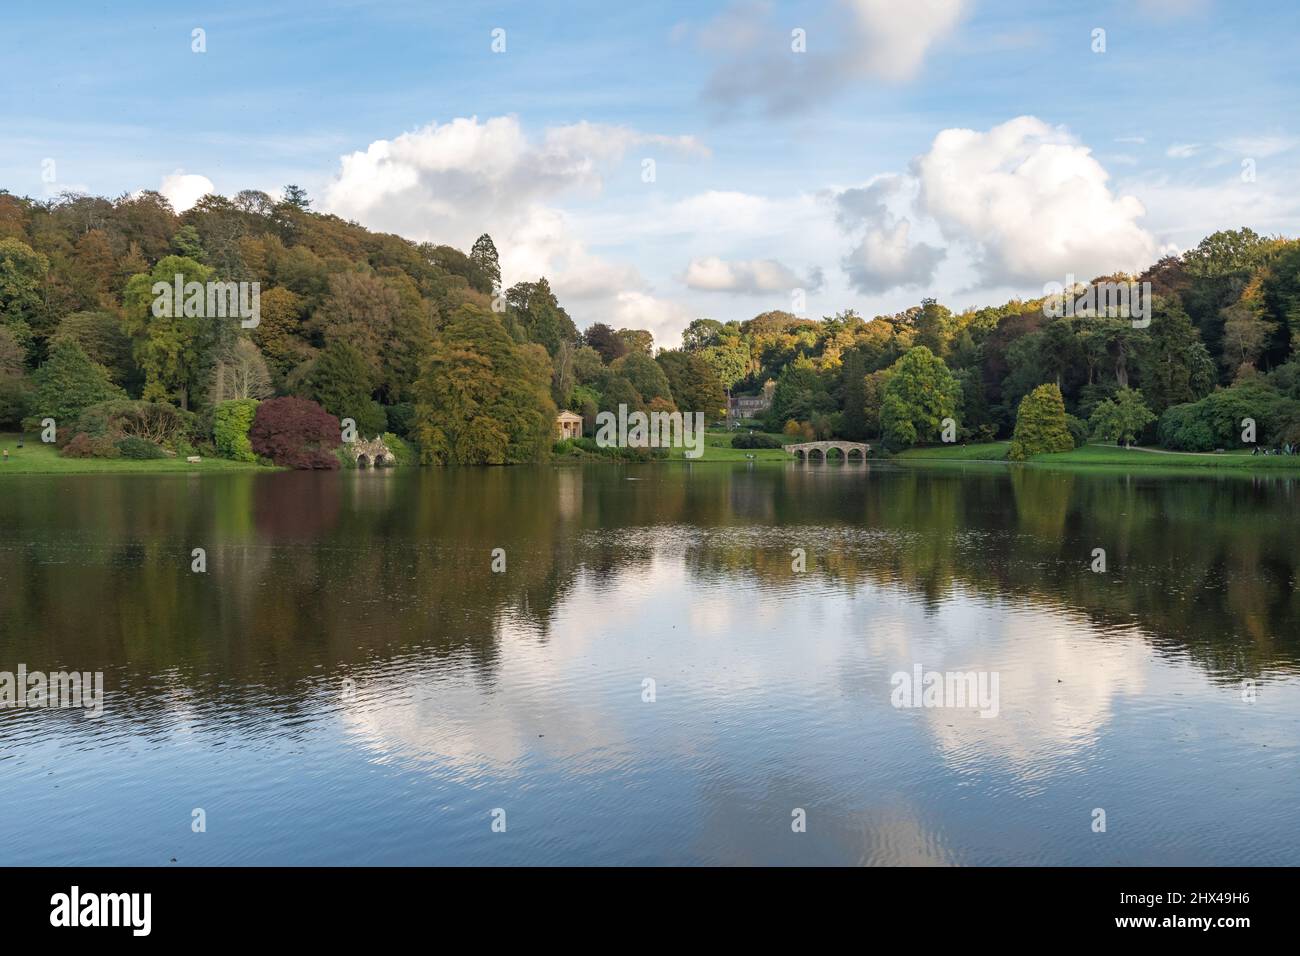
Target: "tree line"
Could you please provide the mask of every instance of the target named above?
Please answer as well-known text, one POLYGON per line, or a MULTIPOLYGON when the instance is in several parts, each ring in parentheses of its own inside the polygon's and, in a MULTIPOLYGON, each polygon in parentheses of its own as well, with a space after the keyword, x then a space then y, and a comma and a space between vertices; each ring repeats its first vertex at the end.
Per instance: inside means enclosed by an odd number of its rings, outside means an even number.
POLYGON ((64 453, 137 456, 200 453, 331 466, 333 420, 352 419, 360 436, 384 435, 403 459, 435 464, 492 464, 543 461, 554 452, 557 408, 578 411, 590 436, 600 410, 700 411, 715 422, 725 416, 728 394, 766 393, 771 401, 758 426, 808 437, 882 441, 891 448, 942 440, 945 421, 954 423, 961 441, 1013 437, 1023 400, 1045 385, 1049 441, 1060 442, 1062 423, 1072 439, 1157 440, 1170 447, 1200 450, 1237 443, 1242 418, 1254 419, 1262 442, 1300 442, 1300 243, 1239 230, 1216 233, 1182 256, 1163 258, 1140 276, 1108 276, 1097 280, 1150 282, 1156 299, 1149 327, 1137 328, 1124 316, 1050 317, 1041 298, 954 313, 931 298, 901 313, 865 319, 850 309, 818 320, 772 310, 742 323, 697 319, 685 331, 681 348, 656 350, 650 332, 596 323, 580 332, 544 278, 503 288, 497 249, 486 233, 466 251, 381 233, 313 210, 304 190, 290 185, 278 199, 257 190, 204 198, 179 216, 159 193, 148 191, 111 200, 74 194, 42 201, 0 192, 0 428, 34 430, 53 417, 64 453), (184 282, 258 282, 261 312, 255 327, 175 310, 159 316, 153 288, 180 275, 184 282))
POLYGON ((1140 275, 1102 275, 1091 282, 1150 283, 1153 301, 1149 323, 1107 313, 1061 316, 1046 297, 954 312, 932 298, 899 313, 866 320, 850 309, 818 321, 772 311, 745 322, 694 321, 684 335, 686 351, 703 356, 730 390, 771 392, 767 426, 811 438, 879 439, 893 447, 943 441, 943 420, 952 419, 960 441, 1013 438, 1022 402, 1045 385, 1030 409, 1042 413, 1044 401, 1062 408, 1050 416, 1076 440, 1155 441, 1172 448, 1199 451, 1240 445, 1243 419, 1255 421, 1258 443, 1300 444, 1300 241, 1260 236, 1245 228, 1215 233, 1182 255, 1163 257, 1140 275))

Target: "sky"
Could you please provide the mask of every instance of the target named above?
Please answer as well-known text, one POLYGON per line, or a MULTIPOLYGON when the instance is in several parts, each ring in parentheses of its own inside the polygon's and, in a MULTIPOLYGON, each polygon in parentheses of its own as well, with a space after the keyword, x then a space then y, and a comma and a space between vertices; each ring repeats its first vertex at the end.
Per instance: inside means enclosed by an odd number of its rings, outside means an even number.
POLYGON ((649 330, 668 348, 691 319, 743 320, 773 308, 819 318, 852 307, 865 317, 898 312, 930 296, 957 310, 1042 294, 1045 284, 1140 268, 1219 229, 1248 226, 1263 234, 1300 235, 1300 5, 1291 0, 1146 0, 1028 3, 987 0, 829 0, 783 3, 443 3, 430 0, 285 0, 281 2, 148 0, 0 3, 0 189, 46 199, 70 191, 109 196, 159 188, 182 211, 204 193, 305 186, 316 209, 412 239, 468 247, 482 231, 494 236, 506 284, 546 276, 580 328, 595 322, 649 330))

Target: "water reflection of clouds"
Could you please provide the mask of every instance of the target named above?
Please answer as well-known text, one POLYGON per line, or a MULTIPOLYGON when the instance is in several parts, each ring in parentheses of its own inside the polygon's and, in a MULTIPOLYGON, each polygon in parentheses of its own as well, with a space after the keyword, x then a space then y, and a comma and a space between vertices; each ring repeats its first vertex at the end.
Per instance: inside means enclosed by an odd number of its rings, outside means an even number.
POLYGON ((528 624, 503 616, 497 624, 498 665, 487 676, 466 658, 422 662, 418 668, 379 675, 343 712, 350 738, 381 761, 500 792, 605 793, 613 780, 629 791, 656 788, 661 808, 681 799, 683 812, 699 813, 685 858, 782 863, 782 842, 762 835, 787 829, 791 806, 816 807, 818 833, 789 858, 811 861, 941 865, 964 862, 959 840, 930 804, 970 780, 981 794, 1037 795, 1090 765, 1120 714, 1183 694, 1213 695, 1194 664, 1161 658, 1135 627, 1107 629, 1066 608, 990 599, 958 588, 936 604, 898 588, 859 583, 851 590, 811 573, 785 588, 759 590, 745 572, 697 577, 680 549, 659 546, 646 559, 599 577, 583 572, 560 602, 545 640, 528 624), (927 670, 996 671, 1000 676, 1000 715, 986 720, 973 710, 892 708, 889 675, 917 663, 927 670), (641 702, 642 678, 656 679, 658 702, 641 702))
MULTIPOLYGON (((657 680, 661 706, 725 707, 811 706, 825 694, 828 681, 854 697, 856 708, 891 716, 889 675, 919 663, 927 670, 996 671, 1000 676, 1000 716, 990 719, 959 709, 922 709, 933 742, 944 758, 959 762, 996 761, 1021 774, 1053 765, 1062 755, 1088 747, 1113 715, 1118 698, 1143 694, 1154 662, 1150 648, 1139 636, 1104 636, 1084 619, 1061 612, 991 602, 970 593, 956 594, 936 607, 924 605, 893 588, 859 587, 851 597, 812 575, 777 595, 753 591, 741 576, 700 589, 678 555, 657 551, 649 562, 596 583, 581 576, 557 609, 549 640, 539 641, 534 630, 505 616, 498 622, 499 664, 487 684, 473 668, 452 669, 422 686, 388 687, 348 711, 350 728, 382 753, 482 772, 504 772, 535 749, 571 757, 628 743, 628 723, 635 723, 643 677, 657 680)), ((406 673, 381 677, 382 682, 411 679, 406 673)))
POLYGON ((926 724, 940 754, 956 765, 999 764, 1023 779, 1058 773, 1065 758, 1091 747, 1114 716, 1121 699, 1142 696, 1159 670, 1152 647, 1137 634, 1105 635, 1081 615, 1020 605, 1011 607, 959 591, 933 611, 908 616, 877 650, 906 671, 919 662, 926 670, 996 672, 999 676, 999 716, 984 719, 973 709, 923 708, 926 724))

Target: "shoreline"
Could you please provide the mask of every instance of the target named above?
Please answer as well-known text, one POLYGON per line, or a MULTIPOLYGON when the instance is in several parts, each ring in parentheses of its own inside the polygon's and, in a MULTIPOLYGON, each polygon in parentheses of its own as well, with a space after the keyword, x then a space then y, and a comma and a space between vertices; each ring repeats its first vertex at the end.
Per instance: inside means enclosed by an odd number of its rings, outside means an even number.
MULTIPOLYGON (((1189 453, 1150 448, 1124 448, 1112 445, 1087 445, 1065 452, 1037 456, 1025 462, 1010 462, 1006 457, 1007 441, 964 446, 909 449, 892 456, 866 459, 866 464, 893 464, 906 467, 988 465, 1114 472, 1259 475, 1264 474, 1300 475, 1300 455, 1256 456, 1240 453, 1189 453)), ((8 461, 0 462, 0 476, 100 475, 104 474, 159 475, 265 473, 290 470, 268 465, 206 457, 198 464, 175 458, 139 460, 129 459, 64 458, 52 447, 29 441, 22 450, 15 448, 16 434, 0 435, 0 446, 11 449, 8 461)), ((568 467, 592 464, 764 464, 804 462, 781 449, 735 449, 719 443, 706 443, 703 456, 691 460, 676 454, 660 458, 631 459, 596 456, 555 457, 543 464, 553 467, 568 467)), ((839 459, 806 463, 839 465, 839 459)))

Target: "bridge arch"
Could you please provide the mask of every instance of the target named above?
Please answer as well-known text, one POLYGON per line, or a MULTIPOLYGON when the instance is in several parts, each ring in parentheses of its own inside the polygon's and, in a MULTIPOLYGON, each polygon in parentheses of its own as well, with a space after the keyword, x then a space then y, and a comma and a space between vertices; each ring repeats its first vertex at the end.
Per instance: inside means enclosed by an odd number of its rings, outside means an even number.
POLYGON ((870 444, 837 440, 819 441, 798 443, 785 446, 787 452, 795 455, 799 460, 807 462, 818 460, 824 462, 830 460, 832 451, 839 460, 846 463, 852 460, 865 461, 870 451, 870 444))

